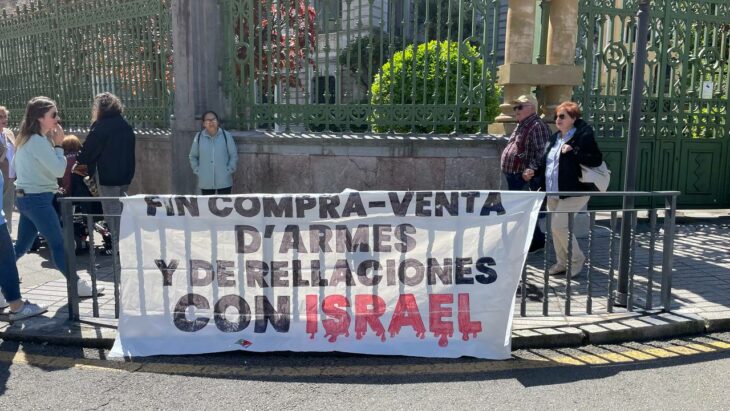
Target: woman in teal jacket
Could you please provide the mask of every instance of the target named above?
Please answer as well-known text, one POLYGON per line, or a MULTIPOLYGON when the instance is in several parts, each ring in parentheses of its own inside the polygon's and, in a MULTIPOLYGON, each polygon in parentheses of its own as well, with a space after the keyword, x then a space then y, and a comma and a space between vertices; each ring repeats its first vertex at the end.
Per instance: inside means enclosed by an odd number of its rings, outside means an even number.
POLYGON ((200 189, 203 195, 224 194, 231 194, 234 173, 236 169, 238 158, 236 145, 233 137, 219 126, 219 119, 216 113, 212 111, 206 111, 203 116, 203 130, 197 133, 192 145, 189 156, 190 163, 194 173, 198 176, 200 189))

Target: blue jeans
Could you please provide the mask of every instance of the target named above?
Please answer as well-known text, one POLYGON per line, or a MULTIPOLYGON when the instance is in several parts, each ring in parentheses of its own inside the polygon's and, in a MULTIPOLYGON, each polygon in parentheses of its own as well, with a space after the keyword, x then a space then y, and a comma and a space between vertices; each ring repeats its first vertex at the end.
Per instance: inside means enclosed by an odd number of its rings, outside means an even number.
POLYGON ((47 193, 28 194, 16 197, 16 203, 20 216, 15 250, 16 260, 20 258, 29 251, 38 233, 44 237, 50 250, 52 261, 55 265, 68 280, 69 275, 66 271, 66 258, 64 250, 63 236, 58 214, 53 206, 54 193, 47 193))
MULTIPOLYGON (((520 191, 525 190, 538 191, 539 185, 537 178, 533 178, 527 183, 522 177, 522 173, 508 173, 504 172, 508 185, 508 189, 511 191, 520 191)), ((545 235, 541 230, 539 224, 536 224, 532 239, 533 243, 545 243, 545 235)), ((544 214, 542 212, 539 218, 544 218, 544 214)))
POLYGON ((11 302, 21 299, 19 283, 19 278, 13 246, 6 224, 0 225, 0 288, 6 301, 11 302))

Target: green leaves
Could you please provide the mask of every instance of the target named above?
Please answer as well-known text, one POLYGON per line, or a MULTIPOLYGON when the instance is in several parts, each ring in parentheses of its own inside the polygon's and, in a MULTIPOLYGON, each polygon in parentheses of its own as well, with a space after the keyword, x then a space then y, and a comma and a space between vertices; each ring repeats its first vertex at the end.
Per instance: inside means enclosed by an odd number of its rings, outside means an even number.
POLYGON ((404 50, 397 52, 383 65, 375 76, 371 88, 371 103, 374 107, 371 119, 374 132, 394 131, 398 132, 443 133, 457 132, 462 133, 475 133, 481 131, 499 112, 499 92, 492 80, 476 47, 469 44, 450 41, 435 41, 409 46, 404 50), (423 118, 416 117, 417 113, 427 113, 423 118), (410 110, 403 110, 401 106, 409 106, 410 110))

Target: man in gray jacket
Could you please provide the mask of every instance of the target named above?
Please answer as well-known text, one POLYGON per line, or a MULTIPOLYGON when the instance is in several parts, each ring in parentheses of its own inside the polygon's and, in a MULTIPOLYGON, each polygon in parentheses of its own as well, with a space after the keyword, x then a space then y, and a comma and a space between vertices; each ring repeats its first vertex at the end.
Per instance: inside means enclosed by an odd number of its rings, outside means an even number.
POLYGON ((200 189, 203 195, 224 194, 231 194, 233 181, 233 174, 236 169, 238 159, 237 150, 233 137, 219 126, 219 119, 216 113, 208 110, 203 116, 203 129, 196 136, 191 147, 189 158, 193 172, 198 176, 200 189))

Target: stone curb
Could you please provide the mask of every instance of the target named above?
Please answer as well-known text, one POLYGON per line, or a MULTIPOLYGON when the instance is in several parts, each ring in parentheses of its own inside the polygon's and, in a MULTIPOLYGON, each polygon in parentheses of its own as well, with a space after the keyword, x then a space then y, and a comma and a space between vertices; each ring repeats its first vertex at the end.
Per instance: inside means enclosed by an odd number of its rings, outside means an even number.
POLYGON ((5 331, 0 333, 0 338, 10 341, 38 343, 85 348, 112 349, 114 338, 98 338, 94 337, 70 336, 42 335, 24 332, 5 331))
MULTIPOLYGON (((516 330, 512 332, 512 350, 527 349, 576 347, 594 344, 614 344, 627 342, 669 338, 718 332, 730 331, 730 316, 722 315, 699 316, 692 314, 680 314, 662 313, 615 321, 572 327, 559 327, 516 330)), ((39 343, 86 348, 109 349, 114 345, 115 329, 84 324, 80 325, 69 325, 67 320, 49 327, 45 327, 41 329, 8 327, 0 332, 0 338, 10 341, 39 343), (55 328, 50 334, 47 328, 55 328)))
POLYGON ((0 331, 0 338, 11 341, 39 343, 86 348, 93 348, 110 349, 113 345, 116 333, 116 329, 99 324, 71 323, 66 320, 42 318, 42 323, 36 319, 25 320, 22 328, 9 325, 0 331))
POLYGON ((512 349, 574 347, 595 344, 613 344, 634 341, 643 341, 655 339, 662 339, 718 332, 730 331, 730 318, 727 314, 713 315, 703 315, 662 313, 615 321, 571 327, 526 329, 513 331, 512 336, 512 349))

